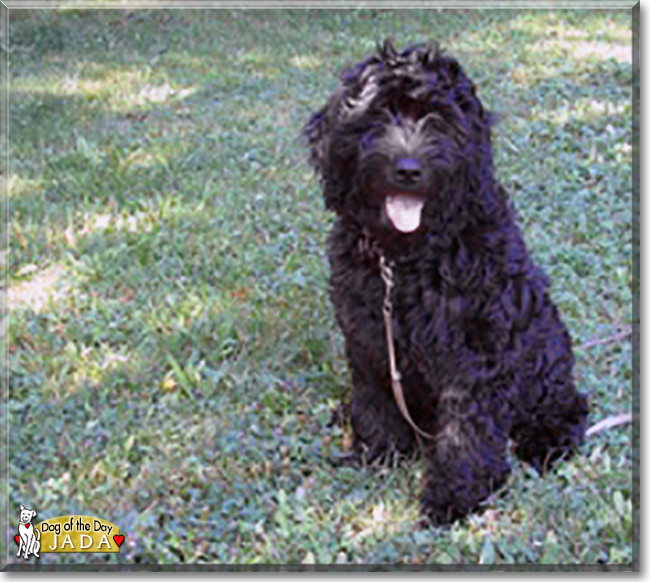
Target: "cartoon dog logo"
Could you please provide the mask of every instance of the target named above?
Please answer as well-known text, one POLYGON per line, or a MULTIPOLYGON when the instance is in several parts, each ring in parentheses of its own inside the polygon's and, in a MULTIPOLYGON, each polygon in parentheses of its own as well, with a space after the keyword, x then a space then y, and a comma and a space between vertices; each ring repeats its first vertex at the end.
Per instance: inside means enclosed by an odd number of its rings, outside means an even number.
POLYGON ((19 557, 22 549, 24 552, 24 559, 27 560, 30 553, 36 558, 39 558, 40 542, 40 532, 34 529, 31 521, 37 514, 36 510, 25 509, 24 505, 20 505, 20 520, 18 528, 19 533, 17 537, 21 538, 18 540, 19 546, 18 552, 15 556, 19 557))

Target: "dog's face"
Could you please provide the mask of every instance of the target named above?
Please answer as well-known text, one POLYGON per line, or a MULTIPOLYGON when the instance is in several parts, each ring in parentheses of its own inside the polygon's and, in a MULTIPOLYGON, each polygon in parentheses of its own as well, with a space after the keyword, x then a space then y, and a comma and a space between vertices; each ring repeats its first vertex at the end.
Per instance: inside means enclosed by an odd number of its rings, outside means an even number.
POLYGON ((463 181, 465 190, 473 173, 480 173, 480 160, 489 150, 489 117, 476 96, 474 87, 456 60, 431 47, 412 47, 398 54, 388 41, 376 55, 343 73, 341 85, 324 108, 312 117, 305 130, 311 149, 311 162, 322 177, 327 207, 340 214, 355 214, 361 220, 405 233, 415 232, 421 226, 423 209, 446 205, 450 189, 457 189, 463 181))
POLYGON ((28 509, 26 509, 21 504, 20 509, 20 524, 26 524, 30 522, 36 515, 36 511, 28 509))

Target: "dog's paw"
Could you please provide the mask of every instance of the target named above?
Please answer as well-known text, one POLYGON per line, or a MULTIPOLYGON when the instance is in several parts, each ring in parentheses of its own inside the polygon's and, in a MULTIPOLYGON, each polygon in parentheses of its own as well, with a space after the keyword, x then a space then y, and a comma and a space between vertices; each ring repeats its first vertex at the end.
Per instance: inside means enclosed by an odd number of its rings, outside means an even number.
POLYGON ((456 508, 432 498, 425 492, 421 499, 421 512, 422 517, 420 523, 423 528, 428 528, 432 527, 439 528, 448 529, 454 521, 461 519, 466 516, 466 512, 459 512, 456 508))
POLYGON ((330 463, 333 467, 337 468, 350 467, 359 467, 363 466, 363 459, 361 455, 354 451, 344 453, 330 456, 330 463))
POLYGON ((437 528, 450 529, 452 521, 447 514, 430 507, 422 507, 422 515, 418 523, 419 526, 423 529, 437 528))
POLYGON ((447 531, 451 529, 452 523, 448 521, 441 521, 432 515, 424 515, 417 521, 417 525, 418 529, 423 530, 427 530, 434 529, 442 531, 447 531))

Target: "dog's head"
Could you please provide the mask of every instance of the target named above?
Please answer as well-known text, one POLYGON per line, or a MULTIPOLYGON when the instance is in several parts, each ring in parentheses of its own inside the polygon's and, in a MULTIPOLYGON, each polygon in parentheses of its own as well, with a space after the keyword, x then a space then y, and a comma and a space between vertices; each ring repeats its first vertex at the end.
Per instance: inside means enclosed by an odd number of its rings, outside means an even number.
POLYGON ((487 176, 491 179, 490 127, 489 115, 476 96, 475 88, 457 61, 434 46, 413 46, 399 53, 388 40, 373 57, 343 72, 339 87, 329 99, 325 107, 313 115, 304 131, 311 150, 311 162, 322 178, 326 207, 340 214, 357 216, 361 220, 408 234, 420 228, 424 209, 433 214, 457 204, 460 191, 466 198, 474 183, 476 189, 487 176))
POLYGON ((24 505, 20 505, 20 524, 26 524, 30 522, 37 514, 36 510, 25 509, 24 505))

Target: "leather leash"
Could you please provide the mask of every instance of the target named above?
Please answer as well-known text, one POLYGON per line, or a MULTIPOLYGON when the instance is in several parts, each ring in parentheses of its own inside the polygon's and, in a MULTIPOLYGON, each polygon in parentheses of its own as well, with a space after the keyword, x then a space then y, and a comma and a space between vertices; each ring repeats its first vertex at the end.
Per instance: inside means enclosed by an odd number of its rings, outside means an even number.
POLYGON ((379 263, 382 278, 385 284, 385 294, 383 308, 384 320, 389 357, 390 370, 392 389, 395 400, 402 415, 407 422, 416 433, 427 439, 433 439, 433 436, 419 428, 412 419, 410 415, 405 401, 404 394, 401 382, 401 374, 397 368, 396 361, 393 332, 391 291, 394 286, 394 278, 392 268, 387 263, 383 253, 379 252, 379 263))

